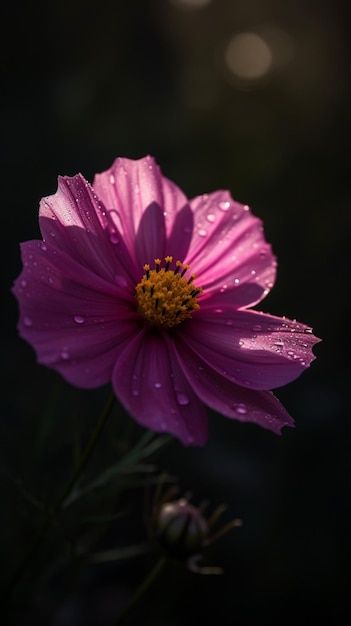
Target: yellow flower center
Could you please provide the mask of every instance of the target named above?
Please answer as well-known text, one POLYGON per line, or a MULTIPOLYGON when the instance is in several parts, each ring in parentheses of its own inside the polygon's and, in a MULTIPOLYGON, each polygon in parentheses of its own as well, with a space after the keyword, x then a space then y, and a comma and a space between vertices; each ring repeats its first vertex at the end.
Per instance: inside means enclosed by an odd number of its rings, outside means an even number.
POLYGON ((189 279, 184 277, 190 266, 177 261, 174 269, 170 269, 174 257, 168 256, 165 259, 165 267, 161 269, 161 259, 155 259, 155 269, 151 270, 148 264, 144 265, 145 274, 136 287, 136 295, 139 313, 143 316, 150 325, 166 330, 170 329, 191 317, 191 313, 199 307, 197 296, 203 290, 194 286, 193 281, 196 275, 191 275, 189 279))

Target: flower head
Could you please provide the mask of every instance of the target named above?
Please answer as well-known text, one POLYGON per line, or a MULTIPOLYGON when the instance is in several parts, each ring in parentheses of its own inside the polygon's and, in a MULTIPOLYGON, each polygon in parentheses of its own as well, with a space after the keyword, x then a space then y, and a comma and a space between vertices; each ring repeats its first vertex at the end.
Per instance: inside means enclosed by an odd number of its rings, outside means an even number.
POLYGON ((218 191, 189 199, 175 184, 163 176, 153 158, 148 156, 139 160, 117 158, 109 170, 96 175, 92 186, 79 174, 73 177, 59 177, 57 193, 41 200, 39 216, 42 239, 21 244, 23 270, 12 288, 20 307, 19 333, 35 348, 39 362, 55 369, 69 382, 82 388, 93 388, 111 381, 116 395, 135 420, 154 431, 171 433, 188 445, 202 445, 207 441, 208 421, 205 405, 230 418, 256 423, 277 433, 284 425, 293 426, 293 420, 270 390, 296 379, 313 360, 312 347, 318 340, 307 325, 250 309, 262 300, 274 284, 276 269, 275 257, 265 239, 261 222, 246 206, 234 201, 228 191, 218 191))
POLYGON ((199 506, 194 506, 190 501, 190 496, 175 497, 179 491, 177 485, 171 485, 164 494, 160 482, 150 503, 151 507, 146 514, 146 521, 148 533, 151 541, 155 543, 167 557, 183 562, 188 569, 196 573, 213 574, 223 573, 219 567, 204 567, 199 565, 204 549, 211 545, 234 528, 242 527, 242 520, 237 518, 231 520, 224 525, 218 528, 218 521, 227 508, 224 504, 219 506, 210 514, 206 513, 208 502, 204 502, 199 506))

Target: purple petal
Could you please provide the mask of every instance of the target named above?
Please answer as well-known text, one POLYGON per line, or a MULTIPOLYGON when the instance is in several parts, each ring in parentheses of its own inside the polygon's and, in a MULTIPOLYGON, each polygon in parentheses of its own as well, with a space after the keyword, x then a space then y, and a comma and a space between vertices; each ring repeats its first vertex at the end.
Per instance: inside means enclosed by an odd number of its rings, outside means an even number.
POLYGON ((256 389, 272 389, 283 385, 297 378, 309 365, 314 358, 312 347, 319 341, 312 333, 310 328, 297 322, 254 311, 237 311, 230 308, 209 308, 210 300, 208 304, 195 313, 191 322, 183 324, 178 333, 199 357, 219 373, 239 385, 256 389))
POLYGON ((139 316, 135 312, 134 299, 118 285, 114 286, 93 274, 90 270, 81 266, 65 254, 38 241, 31 241, 21 245, 23 270, 14 285, 13 291, 19 302, 20 316, 18 327, 20 335, 30 343, 36 350, 39 362, 56 369, 70 382, 79 386, 88 388, 98 386, 107 382, 111 379, 112 370, 122 343, 129 337, 136 332, 140 324, 139 316))
MULTIPOLYGON (((95 176, 93 186, 95 190, 109 211, 117 227, 123 235, 130 253, 138 264, 142 267, 144 263, 152 264, 155 258, 176 253, 171 245, 169 250, 166 244, 166 238, 170 237, 179 211, 187 205, 187 198, 175 184, 163 176, 158 166, 152 157, 148 156, 138 160, 132 160, 124 158, 117 158, 111 168, 95 176), (147 220, 143 216, 149 207, 154 207, 148 212, 147 220)), ((180 255, 185 254, 188 246, 184 247, 184 241, 180 240, 180 255)))
POLYGON ((248 207, 235 202, 227 191, 219 191, 194 198, 190 203, 193 211, 195 226, 190 248, 186 259, 197 276, 197 285, 203 288, 202 298, 207 298, 213 291, 233 291, 232 301, 238 308, 244 305, 251 306, 261 300, 268 292, 274 284, 276 271, 276 261, 270 246, 265 240, 261 220, 253 216, 248 207), (248 283, 250 288, 246 289, 241 286, 248 283))
POLYGON ((157 432, 167 432, 176 436, 186 445, 204 445, 207 439, 207 414, 204 405, 199 401, 181 368, 175 356, 173 343, 168 335, 144 330, 129 341, 119 356, 114 369, 112 380, 116 394, 126 408, 138 423, 157 432))
POLYGON ((134 243, 134 247, 138 266, 141 271, 145 263, 149 263, 152 267, 156 258, 162 259, 166 256, 165 247, 165 223, 162 208, 156 203, 151 203, 145 210, 140 220, 134 243))
POLYGON ((294 426, 294 421, 276 397, 269 391, 253 391, 237 385, 215 371, 205 363, 183 342, 179 341, 177 345, 177 355, 185 374, 200 399, 209 407, 227 417, 244 422, 251 422, 279 434, 283 426, 294 426))
POLYGON ((58 189, 56 194, 42 199, 40 206, 40 227, 45 243, 65 253, 78 261, 84 266, 91 269, 95 274, 113 282, 116 276, 122 276, 134 286, 139 279, 139 272, 132 260, 120 234, 89 184, 80 174, 72 178, 66 177, 58 179, 58 189))

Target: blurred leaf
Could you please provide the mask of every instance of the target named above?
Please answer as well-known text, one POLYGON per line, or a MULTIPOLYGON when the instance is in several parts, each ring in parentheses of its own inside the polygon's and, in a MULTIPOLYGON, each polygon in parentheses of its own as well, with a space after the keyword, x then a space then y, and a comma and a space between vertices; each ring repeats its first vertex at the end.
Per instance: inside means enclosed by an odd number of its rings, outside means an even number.
POLYGON ((106 562, 126 559, 138 556, 149 552, 152 550, 152 546, 148 543, 144 543, 130 546, 122 547, 116 549, 99 552, 91 555, 88 559, 89 563, 101 563, 106 562))
POLYGON ((89 523, 93 524, 98 523, 104 523, 114 521, 122 518, 128 513, 124 512, 118 512, 120 513, 112 514, 98 515, 84 516, 79 519, 80 523, 89 523))
POLYGON ((21 494, 25 500, 38 510, 43 511, 46 509, 45 504, 41 502, 28 490, 20 479, 15 478, 10 475, 6 473, 0 473, 0 477, 11 482, 11 483, 15 485, 17 492, 21 494))
MULTIPOLYGON (((136 444, 120 461, 104 470, 96 479, 81 488, 78 485, 63 504, 65 509, 78 499, 92 491, 107 485, 112 480, 118 476, 121 485, 133 486, 132 482, 125 480, 121 480, 121 477, 129 473, 151 473, 157 470, 155 466, 148 464, 138 464, 139 460, 146 458, 171 441, 172 437, 160 435, 153 440, 155 436, 152 432, 148 431, 136 444)), ((137 486, 142 486, 151 482, 148 481, 140 482, 140 479, 137 486)), ((151 483, 156 482, 155 478, 151 483)))

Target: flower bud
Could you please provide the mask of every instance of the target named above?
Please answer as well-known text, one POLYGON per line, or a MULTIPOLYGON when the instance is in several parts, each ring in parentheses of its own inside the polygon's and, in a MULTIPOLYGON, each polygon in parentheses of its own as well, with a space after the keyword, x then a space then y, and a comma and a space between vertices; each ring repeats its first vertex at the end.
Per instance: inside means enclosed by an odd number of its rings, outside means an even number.
POLYGON ((184 498, 173 502, 163 504, 160 509, 157 519, 156 528, 156 534, 159 544, 172 556, 182 558, 198 553, 202 548, 209 531, 207 523, 199 510, 190 504, 184 498))

